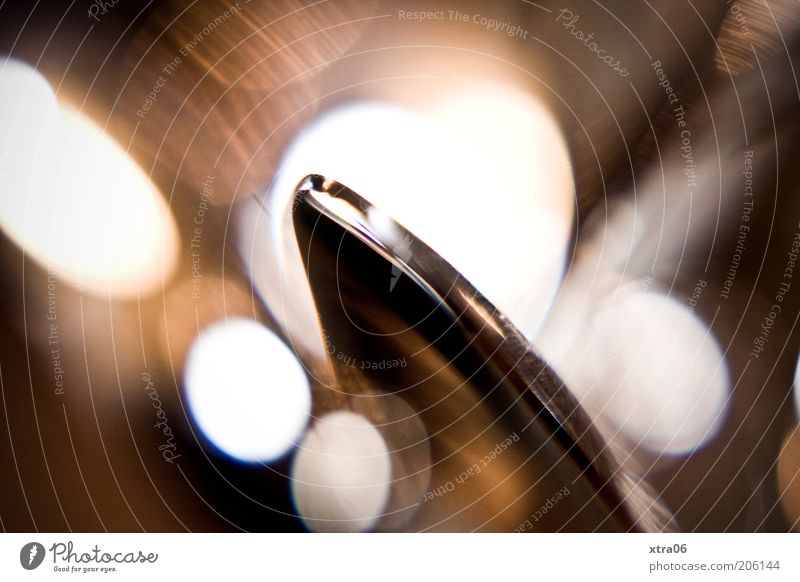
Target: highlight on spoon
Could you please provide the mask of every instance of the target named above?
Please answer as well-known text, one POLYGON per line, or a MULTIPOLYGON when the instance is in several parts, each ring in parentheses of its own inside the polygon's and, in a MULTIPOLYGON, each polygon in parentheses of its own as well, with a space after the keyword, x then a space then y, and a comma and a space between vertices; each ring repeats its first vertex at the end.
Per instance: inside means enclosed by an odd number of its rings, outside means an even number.
POLYGON ((367 197, 370 203, 411 231, 460 271, 479 291, 502 310, 529 339, 534 340, 547 315, 563 277, 574 217, 575 201, 569 155, 559 129, 546 107, 532 96, 504 87, 487 90, 464 88, 433 97, 432 107, 422 110, 381 101, 355 102, 325 111, 291 142, 261 207, 255 204, 243 212, 240 251, 255 287, 282 326, 292 328, 307 326, 311 318, 296 307, 297 290, 307 294, 285 258, 296 250, 284 216, 292 211, 293 193, 299 177, 311 174, 330 176, 367 197))

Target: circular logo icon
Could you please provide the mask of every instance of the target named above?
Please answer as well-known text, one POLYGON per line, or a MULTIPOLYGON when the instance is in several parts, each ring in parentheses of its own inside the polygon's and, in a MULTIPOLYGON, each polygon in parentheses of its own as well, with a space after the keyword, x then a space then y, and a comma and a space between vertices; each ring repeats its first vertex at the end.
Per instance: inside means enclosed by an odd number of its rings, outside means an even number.
POLYGON ((43 545, 37 542, 30 542, 23 546, 20 552, 20 562, 23 568, 27 570, 32 570, 41 565, 45 557, 45 549, 43 545))

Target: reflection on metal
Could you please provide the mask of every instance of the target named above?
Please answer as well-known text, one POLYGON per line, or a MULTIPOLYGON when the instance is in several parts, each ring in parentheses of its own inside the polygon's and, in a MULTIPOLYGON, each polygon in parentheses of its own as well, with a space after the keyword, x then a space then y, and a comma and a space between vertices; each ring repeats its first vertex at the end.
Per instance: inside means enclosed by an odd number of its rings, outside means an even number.
POLYGON ((565 521, 552 514, 539 527, 549 530, 598 530, 662 529, 669 519, 642 486, 633 487, 566 388, 509 321, 439 255, 397 223, 390 222, 396 237, 384 238, 376 232, 386 228, 388 217, 383 216, 381 225, 372 225, 370 204, 345 186, 319 176, 310 176, 300 183, 292 215, 300 249, 326 338, 334 347, 328 361, 337 381, 314 395, 316 411, 366 405, 376 390, 404 399, 416 412, 428 431, 432 453, 430 494, 417 500, 423 509, 404 527, 408 529, 455 530, 471 529, 512 530, 526 519, 554 492, 567 485, 571 493, 563 502, 565 521), (359 363, 408 359, 409 366, 386 371, 359 363), (403 239, 413 240, 414 254, 403 261, 397 256, 403 239), (385 285, 392 266, 403 271, 393 292, 385 285))

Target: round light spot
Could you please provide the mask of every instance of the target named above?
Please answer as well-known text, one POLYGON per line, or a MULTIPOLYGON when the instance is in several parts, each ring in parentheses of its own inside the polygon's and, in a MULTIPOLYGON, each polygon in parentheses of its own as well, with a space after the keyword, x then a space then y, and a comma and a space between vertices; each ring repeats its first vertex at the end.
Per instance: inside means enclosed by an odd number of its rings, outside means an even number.
POLYGON ((389 496, 383 511, 384 514, 374 528, 378 531, 398 531, 411 522, 421 509, 425 492, 429 490, 431 470, 430 438, 421 417, 406 401, 396 395, 384 393, 372 393, 363 397, 352 399, 350 403, 354 411, 372 422, 382 437, 390 453, 391 473, 391 484, 389 496))
POLYGON ((795 405, 797 417, 800 421, 800 358, 798 358, 798 362, 796 366, 794 378, 793 391, 795 405))
POLYGON ((266 462, 279 458, 296 442, 305 426, 310 412, 311 398, 307 376, 298 359, 277 336, 257 322, 239 318, 234 318, 215 324, 204 330, 191 347, 186 365, 185 380, 186 397, 193 420, 208 440, 223 453, 243 462, 266 462))
POLYGON ((130 297, 145 294, 161 287, 165 278, 171 274, 177 261, 177 229, 168 207, 150 180, 116 143, 80 114, 60 108, 45 79, 26 65, 8 59, 0 68, 0 128, 4 141, 0 150, 0 227, 35 260, 67 281, 97 294, 130 297))
POLYGON ((307 526, 313 530, 323 532, 337 531, 356 532, 365 531, 373 527, 381 517, 388 499, 390 490, 391 465, 386 443, 373 425, 362 416, 347 411, 337 411, 320 418, 306 436, 294 461, 292 472, 292 492, 297 509, 307 526))
POLYGON ((574 376, 576 388, 590 412, 609 422, 630 440, 659 453, 688 453, 714 437, 724 417, 729 384, 727 370, 719 347, 708 329, 687 307, 657 292, 637 292, 627 293, 623 291, 618 299, 598 312, 587 327, 588 357, 579 363, 581 370, 574 376))
MULTIPOLYGON (((267 199, 275 248, 281 248, 285 227, 282 221, 298 181, 307 174, 321 174, 347 185, 410 230, 445 258, 516 323, 528 337, 535 338, 562 280, 574 214, 574 194, 568 153, 558 127, 544 106, 529 95, 503 88, 490 91, 466 89, 432 97, 432 105, 423 112, 381 102, 358 102, 326 112, 300 134, 286 153, 267 199)), ((255 272, 254 279, 266 282, 256 287, 279 318, 287 311, 280 289, 281 273, 259 276, 255 272)), ((270 262, 251 263, 257 272, 270 262)), ((252 236, 244 254, 252 257, 252 236)))

